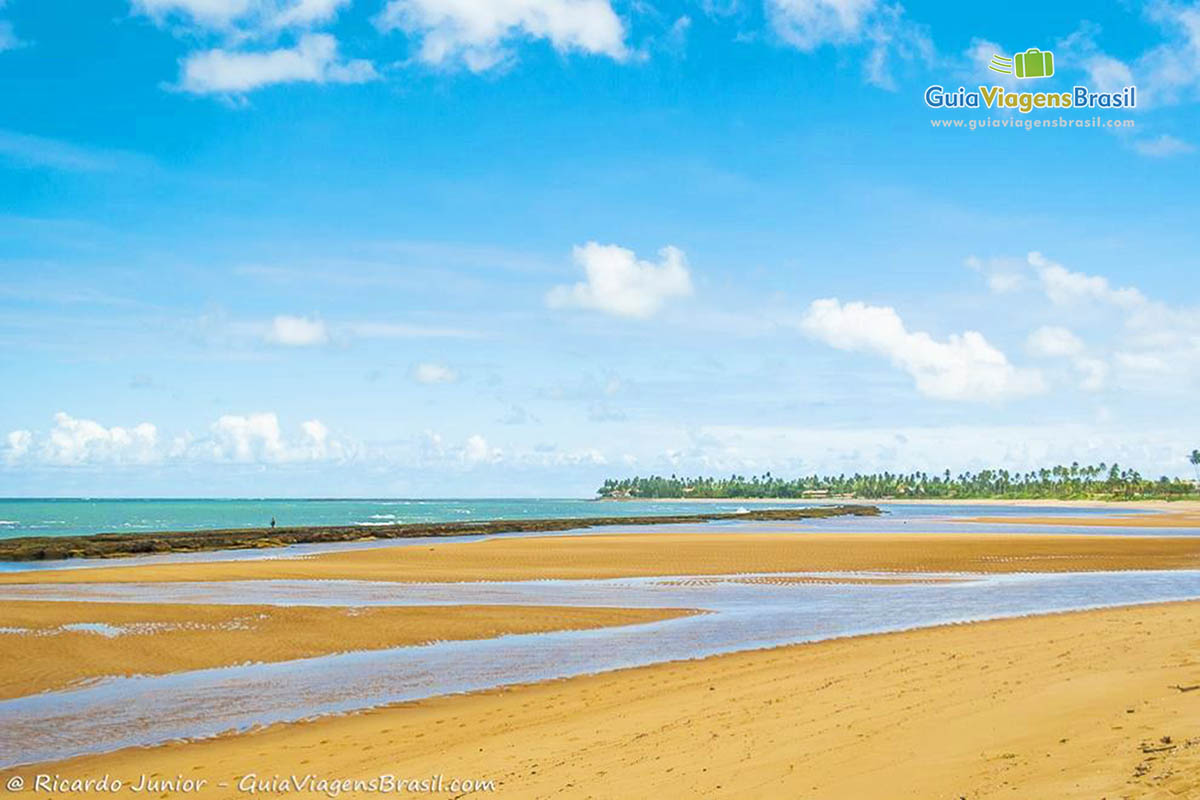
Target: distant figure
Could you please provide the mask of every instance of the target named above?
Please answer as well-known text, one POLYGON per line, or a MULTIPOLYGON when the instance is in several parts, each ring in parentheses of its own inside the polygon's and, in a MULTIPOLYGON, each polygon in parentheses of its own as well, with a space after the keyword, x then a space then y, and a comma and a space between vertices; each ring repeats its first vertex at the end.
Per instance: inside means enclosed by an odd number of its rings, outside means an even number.
POLYGON ((274 517, 272 517, 270 521, 270 526, 273 530, 276 526, 276 521, 274 517))

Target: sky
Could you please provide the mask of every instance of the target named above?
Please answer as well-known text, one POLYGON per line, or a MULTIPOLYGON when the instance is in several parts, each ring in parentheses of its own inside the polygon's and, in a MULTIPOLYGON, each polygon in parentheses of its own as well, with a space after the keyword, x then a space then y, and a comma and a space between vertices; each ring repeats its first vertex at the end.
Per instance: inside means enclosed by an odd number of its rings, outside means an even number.
POLYGON ((1148 474, 1191 476, 1186 454, 1199 445, 1200 317, 1197 102, 1200 98, 1200 5, 1168 2, 975 4, 868 0, 163 0, 6 0, 0 9, 0 496, 590 496, 604 478, 643 474, 778 474, 1035 467, 1114 460, 1148 474), (931 109, 924 100, 929 86, 1035 91, 1136 89, 1137 108, 1084 110, 931 109), (992 59, 1032 48, 1054 52, 1055 75, 1026 80, 987 69, 992 59), (1092 127, 1024 127, 1032 120, 1097 121, 1092 127), (943 120, 987 122, 988 127, 940 127, 943 120))

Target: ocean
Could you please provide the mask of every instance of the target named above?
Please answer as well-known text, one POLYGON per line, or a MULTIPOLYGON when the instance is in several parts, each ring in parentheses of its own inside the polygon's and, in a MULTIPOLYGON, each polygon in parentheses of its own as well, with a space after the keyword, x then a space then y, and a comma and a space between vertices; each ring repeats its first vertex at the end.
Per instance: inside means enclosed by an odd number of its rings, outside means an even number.
POLYGON ((58 536, 116 532, 144 532, 266 527, 273 517, 279 526, 357 525, 366 528, 390 524, 502 519, 573 518, 604 516, 639 516, 723 511, 734 512, 743 506, 734 500, 728 503, 674 502, 601 503, 582 499, 116 499, 72 499, 0 498, 0 539, 28 536, 58 536))

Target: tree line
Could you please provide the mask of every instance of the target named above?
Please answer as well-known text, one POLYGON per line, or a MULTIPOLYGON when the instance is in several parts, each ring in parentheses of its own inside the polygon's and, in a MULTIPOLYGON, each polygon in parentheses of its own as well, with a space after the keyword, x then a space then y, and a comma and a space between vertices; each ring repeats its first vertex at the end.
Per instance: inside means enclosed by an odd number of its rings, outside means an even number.
MULTIPOLYGON (((597 492, 602 499, 665 498, 729 499, 746 498, 795 499, 821 497, 962 499, 1177 499, 1200 496, 1198 482, 1163 476, 1155 479, 1141 475, 1138 471, 1103 462, 1096 465, 1062 465, 1024 472, 995 469, 958 473, 880 473, 827 476, 814 475, 790 479, 778 478, 770 472, 750 477, 734 474, 727 478, 665 476, 636 477, 606 480, 597 492)), ((1194 451, 1188 459, 1200 474, 1200 451, 1194 451)))

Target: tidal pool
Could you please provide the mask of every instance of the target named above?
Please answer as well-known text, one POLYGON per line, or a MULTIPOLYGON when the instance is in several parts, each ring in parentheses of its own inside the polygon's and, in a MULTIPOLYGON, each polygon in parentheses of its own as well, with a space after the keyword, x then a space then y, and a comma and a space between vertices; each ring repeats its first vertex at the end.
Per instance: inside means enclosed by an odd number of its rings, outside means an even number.
POLYGON ((635 579, 418 584, 341 581, 261 581, 147 584, 16 585, 0 587, 0 599, 359 606, 486 604, 694 608, 708 613, 645 624, 591 630, 519 635, 340 654, 268 664, 251 664, 163 675, 106 679, 73 689, 0 701, 0 766, 12 766, 231 731, 429 697, 737 651, 942 624, 1079 609, 1200 598, 1200 571, 1125 571, 1107 573, 972 575, 913 575, 841 574, 845 583, 808 583, 806 579, 829 579, 837 573, 643 578, 635 579))

